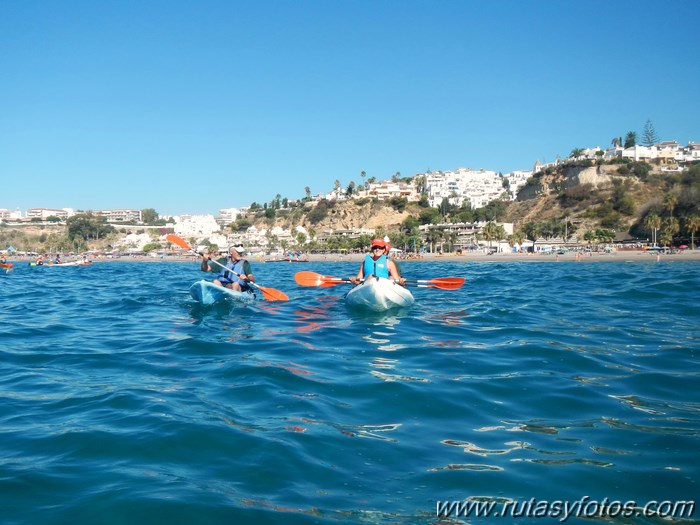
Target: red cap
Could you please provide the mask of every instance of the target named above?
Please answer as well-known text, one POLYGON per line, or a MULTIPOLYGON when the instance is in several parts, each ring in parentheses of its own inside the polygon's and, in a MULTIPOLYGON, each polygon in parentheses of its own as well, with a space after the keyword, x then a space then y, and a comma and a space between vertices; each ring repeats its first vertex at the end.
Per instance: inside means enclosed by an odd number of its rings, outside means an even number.
POLYGON ((387 244, 383 239, 379 238, 376 238, 372 240, 371 245, 372 248, 377 247, 386 248, 387 244))

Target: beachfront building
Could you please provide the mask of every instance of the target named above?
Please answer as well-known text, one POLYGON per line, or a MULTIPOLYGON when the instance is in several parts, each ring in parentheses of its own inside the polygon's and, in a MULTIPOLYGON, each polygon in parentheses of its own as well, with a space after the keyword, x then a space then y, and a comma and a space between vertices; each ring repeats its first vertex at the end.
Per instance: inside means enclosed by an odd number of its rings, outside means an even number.
POLYGON ((320 242, 328 242, 333 237, 338 237, 352 239, 358 239, 361 235, 374 236, 376 230, 369 228, 350 228, 344 229, 338 228, 336 229, 327 229, 323 230, 317 234, 316 239, 320 242))
MULTIPOLYGON (((451 223, 429 224, 419 226, 422 239, 425 244, 430 245, 432 239, 437 239, 437 244, 450 244, 455 250, 472 251, 484 246, 488 243, 482 240, 482 232, 487 223, 483 222, 477 222, 475 223, 451 223), (434 234, 438 231, 438 235, 434 234)), ((513 223, 495 223, 499 226, 503 226, 506 236, 513 234, 514 228, 513 223)), ((500 246, 505 240, 501 239, 492 241, 492 247, 500 246)))

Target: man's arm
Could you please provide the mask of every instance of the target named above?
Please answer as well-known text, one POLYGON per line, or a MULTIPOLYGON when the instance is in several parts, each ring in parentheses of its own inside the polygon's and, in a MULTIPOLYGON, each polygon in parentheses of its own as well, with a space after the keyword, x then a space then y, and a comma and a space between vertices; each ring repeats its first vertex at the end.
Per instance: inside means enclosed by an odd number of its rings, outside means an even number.
POLYGON ((255 282, 255 280, 250 264, 246 259, 243 264, 243 273, 242 277, 246 278, 248 281, 255 282))

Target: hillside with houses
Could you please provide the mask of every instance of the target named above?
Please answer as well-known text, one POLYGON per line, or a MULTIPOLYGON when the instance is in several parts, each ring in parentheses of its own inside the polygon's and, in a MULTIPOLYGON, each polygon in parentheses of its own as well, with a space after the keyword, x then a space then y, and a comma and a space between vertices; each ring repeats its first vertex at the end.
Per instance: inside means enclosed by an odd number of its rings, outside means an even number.
POLYGON ((652 146, 622 145, 622 139, 613 141, 612 148, 575 148, 567 159, 547 164, 536 163, 532 169, 503 174, 492 171, 460 168, 453 171, 421 173, 409 178, 397 174, 388 181, 364 180, 358 185, 351 181, 346 187, 336 180, 331 192, 312 196, 307 186, 305 198, 292 201, 278 195, 266 204, 253 203, 244 209, 225 209, 214 215, 159 217, 154 210, 92 210, 88 215, 112 228, 96 238, 71 234, 70 225, 73 217, 82 215, 67 208, 56 210, 38 208, 27 211, 24 217, 0 208, 0 242, 23 245, 34 251, 93 249, 143 251, 168 249, 163 233, 172 231, 199 244, 225 246, 235 240, 262 254, 287 250, 360 250, 372 236, 388 236, 394 245, 409 251, 463 250, 495 243, 501 249, 522 248, 549 241, 576 244, 596 242, 676 243, 694 242, 700 197, 700 142, 681 146, 675 141, 661 141, 652 146))

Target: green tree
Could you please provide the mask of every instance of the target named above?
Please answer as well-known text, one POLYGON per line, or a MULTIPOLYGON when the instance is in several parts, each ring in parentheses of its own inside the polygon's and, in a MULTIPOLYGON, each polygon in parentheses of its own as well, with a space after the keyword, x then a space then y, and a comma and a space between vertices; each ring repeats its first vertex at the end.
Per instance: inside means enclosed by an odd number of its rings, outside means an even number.
POLYGON ((602 242, 612 242, 615 237, 615 233, 612 229, 603 228, 595 230, 595 234, 596 238, 602 242))
POLYGON ((312 224, 316 224, 320 222, 327 216, 330 205, 326 199, 322 199, 324 200, 319 201, 315 207, 308 213, 307 218, 312 224))
POLYGON ((390 206, 395 210, 400 213, 404 211, 408 203, 407 199, 404 197, 399 197, 395 196, 388 201, 390 206))
POLYGON ((426 241, 430 246, 430 252, 433 253, 435 252, 435 246, 442 242, 443 236, 443 230, 438 228, 429 228, 426 234, 426 241))
POLYGON ((644 221, 644 226, 646 230, 652 233, 652 241, 654 246, 656 246, 656 233, 661 226, 661 219, 657 214, 652 213, 647 216, 644 221))
MULTIPOLYGON (((664 219, 662 223, 662 230, 663 234, 668 235, 664 238, 673 240, 673 236, 677 234, 680 230, 679 222, 677 218, 671 216, 664 219)), ((672 243, 670 242, 666 244, 668 246, 672 243)))
POLYGON ((426 176, 424 175, 419 175, 414 178, 414 184, 416 188, 417 193, 421 194, 421 195, 425 193, 427 191, 426 184, 426 176))
POLYGON ((691 235, 691 249, 695 250, 695 245, 694 238, 695 234, 700 228, 700 216, 694 215, 686 216, 684 221, 686 229, 691 235))
POLYGON ((583 237, 585 241, 587 241, 589 244, 596 241, 597 239, 596 232, 592 230, 590 230, 585 232, 583 237))
POLYGON ((643 134, 642 144, 645 146, 650 147, 657 143, 659 140, 653 124, 651 120, 647 120, 644 127, 643 134))
POLYGON ((625 137, 624 148, 630 148, 635 146, 636 144, 637 136, 636 132, 632 131, 629 131, 625 137))
POLYGON ((676 195, 672 193, 668 193, 664 195, 664 206, 668 211, 670 216, 673 216, 673 212, 678 202, 678 199, 676 195))
POLYGON ((71 217, 66 220, 67 230, 67 236, 70 241, 77 239, 90 240, 98 240, 115 231, 114 227, 108 224, 106 217, 97 216, 90 212, 82 214, 77 214, 71 217))
POLYGON ((482 231, 483 238, 489 242, 489 247, 491 247, 491 242, 495 240, 499 240, 505 237, 505 232, 502 226, 497 225, 495 222, 489 221, 484 227, 482 231))
POLYGON ((528 222, 523 225, 522 230, 526 237, 533 242, 533 248, 538 238, 541 234, 542 229, 539 223, 533 222, 528 222))
POLYGON ((524 232, 520 229, 518 229, 512 234, 508 236, 508 240, 509 244, 513 247, 517 244, 521 246, 525 240, 526 236, 524 232))
POLYGON ((580 157, 583 156, 585 150, 582 148, 576 148, 572 150, 570 154, 570 158, 576 160, 580 157))
POLYGON ((142 222, 148 225, 152 224, 158 220, 159 216, 155 209, 151 208, 141 209, 141 216, 142 222))

